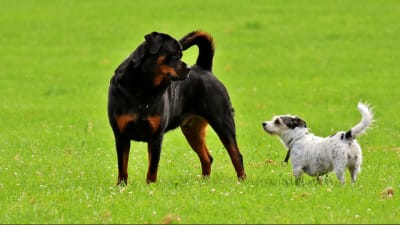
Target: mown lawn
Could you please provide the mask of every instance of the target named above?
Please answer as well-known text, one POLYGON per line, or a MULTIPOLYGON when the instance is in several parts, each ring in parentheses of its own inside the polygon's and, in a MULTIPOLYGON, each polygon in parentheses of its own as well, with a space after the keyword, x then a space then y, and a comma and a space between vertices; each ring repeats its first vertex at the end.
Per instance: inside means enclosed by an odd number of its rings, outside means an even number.
MULTIPOLYGON (((0 19, 0 223, 280 223, 399 223, 400 157, 399 85, 400 63, 400 2, 396 1, 251 1, 121 1, 51 1, 17 0, 1 2, 0 19), (206 30, 213 35, 217 46, 213 70, 227 88, 234 106, 238 141, 244 159, 248 180, 239 183, 227 153, 213 131, 209 129, 207 142, 214 159, 212 175, 207 181, 200 177, 201 170, 199 160, 186 142, 180 130, 172 131, 165 136, 157 183, 148 186, 145 181, 147 162, 147 146, 143 143, 132 143, 129 171, 130 179, 127 187, 115 186, 117 179, 117 163, 113 139, 106 112, 108 83, 115 69, 123 59, 143 41, 143 36, 153 31, 166 32, 178 38, 195 29, 206 30), (295 186, 290 167, 281 167, 280 162, 285 158, 286 151, 277 138, 269 136, 262 130, 261 122, 277 114, 296 114, 306 119, 312 131, 321 136, 327 136, 339 130, 347 130, 361 119, 356 106, 361 99, 374 106, 376 121, 373 128, 359 138, 364 154, 362 171, 356 184, 340 185, 333 174, 322 185, 306 175, 303 185, 295 186)), ((194 48, 184 52, 184 60, 191 64, 195 62, 198 51, 194 48)))

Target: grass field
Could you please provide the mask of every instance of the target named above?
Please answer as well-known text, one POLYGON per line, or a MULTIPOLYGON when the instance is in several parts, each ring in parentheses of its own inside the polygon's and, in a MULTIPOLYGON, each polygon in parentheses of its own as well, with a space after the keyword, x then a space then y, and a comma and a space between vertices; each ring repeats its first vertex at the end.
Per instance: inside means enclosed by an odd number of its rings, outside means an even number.
MULTIPOLYGON (((400 107, 400 12, 400 2, 395 0, 373 1, 319 1, 315 0, 299 1, 177 1, 80 1, 16 0, 1 1, 0 22, 0 223, 270 223, 400 223, 400 122, 398 115, 400 107), (213 35, 217 46, 213 71, 228 88, 235 111, 238 141, 244 159, 248 180, 239 183, 227 153, 213 131, 209 129, 207 141, 214 158, 213 170, 210 178, 205 180, 200 177, 201 170, 199 160, 184 139, 179 129, 165 135, 157 183, 148 186, 145 181, 147 162, 147 146, 143 143, 132 143, 129 169, 130 179, 127 187, 114 186, 117 180, 117 163, 112 134, 106 112, 108 83, 116 67, 143 39, 144 35, 153 31, 166 32, 178 38, 195 29, 206 30, 213 35), (374 106, 376 124, 358 140, 363 148, 364 160, 358 182, 341 186, 333 174, 322 185, 305 175, 303 185, 295 186, 290 167, 283 167, 279 164, 285 157, 286 151, 277 138, 268 135, 261 129, 261 122, 277 114, 296 114, 306 119, 312 132, 325 137, 338 130, 347 130, 361 119, 355 104, 361 99, 374 106), (394 195, 388 194, 392 188, 394 195)), ((198 52, 194 47, 184 53, 184 61, 193 64, 198 52)))

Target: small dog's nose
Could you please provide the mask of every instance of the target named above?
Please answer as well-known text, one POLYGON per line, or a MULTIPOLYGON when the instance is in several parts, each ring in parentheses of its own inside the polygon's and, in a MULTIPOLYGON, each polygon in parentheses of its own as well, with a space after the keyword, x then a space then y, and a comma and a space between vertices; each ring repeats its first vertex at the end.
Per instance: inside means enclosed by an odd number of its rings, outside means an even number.
POLYGON ((262 125, 263 127, 267 125, 267 123, 266 122, 262 122, 262 125))

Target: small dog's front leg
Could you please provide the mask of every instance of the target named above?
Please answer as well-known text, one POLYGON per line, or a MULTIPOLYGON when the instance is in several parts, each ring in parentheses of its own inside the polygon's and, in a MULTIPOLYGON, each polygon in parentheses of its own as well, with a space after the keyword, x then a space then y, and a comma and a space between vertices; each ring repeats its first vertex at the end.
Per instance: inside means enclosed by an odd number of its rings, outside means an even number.
POLYGON ((148 142, 148 156, 149 162, 147 176, 146 180, 148 184, 149 183, 156 182, 158 169, 159 159, 160 161, 161 146, 163 137, 161 136, 160 136, 148 142))
POLYGON ((295 178, 295 183, 296 185, 300 185, 301 181, 301 179, 303 172, 301 169, 297 169, 293 168, 293 175, 295 178))

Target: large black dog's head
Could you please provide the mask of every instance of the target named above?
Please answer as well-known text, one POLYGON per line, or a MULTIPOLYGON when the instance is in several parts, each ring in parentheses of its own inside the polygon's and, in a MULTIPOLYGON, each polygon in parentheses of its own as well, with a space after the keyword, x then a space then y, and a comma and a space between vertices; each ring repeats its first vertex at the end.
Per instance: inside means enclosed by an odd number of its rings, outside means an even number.
POLYGON ((181 60, 182 54, 182 47, 178 41, 170 36, 163 33, 153 32, 144 36, 145 40, 117 69, 116 73, 123 74, 130 76, 140 76, 139 79, 148 83, 155 87, 165 84, 167 84, 171 81, 182 80, 188 78, 191 69, 181 60), (128 74, 133 72, 131 71, 135 71, 135 74, 128 74))

